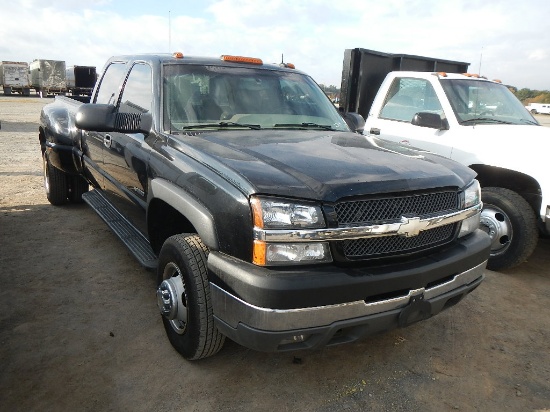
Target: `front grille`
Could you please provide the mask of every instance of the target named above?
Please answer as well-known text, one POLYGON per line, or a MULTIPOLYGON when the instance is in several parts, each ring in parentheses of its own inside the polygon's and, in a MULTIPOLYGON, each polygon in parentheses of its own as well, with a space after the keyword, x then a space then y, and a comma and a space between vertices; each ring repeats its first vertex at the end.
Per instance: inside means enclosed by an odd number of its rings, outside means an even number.
POLYGON ((396 197, 342 202, 335 205, 335 210, 337 215, 337 219, 340 226, 350 226, 395 220, 399 220, 403 216, 422 216, 444 211, 453 210, 457 210, 459 206, 459 198, 457 192, 438 192, 434 193, 396 197))
POLYGON ((389 255, 410 252, 443 244, 452 239, 454 231, 454 224, 450 224, 421 232, 418 236, 411 237, 393 236, 389 236, 374 238, 369 238, 354 240, 347 240, 342 242, 345 256, 350 259, 389 255))
MULTIPOLYGON (((371 224, 391 223, 400 221, 403 216, 410 217, 424 217, 438 215, 459 210, 459 193, 449 191, 424 194, 349 201, 336 204, 335 209, 339 227, 350 227, 371 224)), ((419 236, 405 237, 399 235, 341 241, 341 247, 345 257, 352 260, 384 256, 390 256, 424 250, 450 242, 453 238, 457 224, 451 224, 420 232, 419 236)))

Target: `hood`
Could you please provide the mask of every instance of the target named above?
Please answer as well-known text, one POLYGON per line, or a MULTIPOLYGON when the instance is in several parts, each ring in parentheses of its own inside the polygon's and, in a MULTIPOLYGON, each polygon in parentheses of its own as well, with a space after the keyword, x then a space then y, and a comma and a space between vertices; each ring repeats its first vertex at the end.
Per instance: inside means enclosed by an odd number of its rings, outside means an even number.
POLYGON ((453 146, 452 158, 466 165, 483 164, 516 171, 532 176, 539 181, 548 180, 544 166, 548 157, 546 150, 550 142, 550 127, 530 125, 509 125, 482 124, 474 126, 463 127, 448 137, 453 146))
POLYGON ((473 171, 450 160, 424 152, 419 152, 397 144, 352 133, 302 130, 226 130, 172 136, 174 148, 195 158, 231 182, 247 195, 256 194, 265 194, 296 198, 304 198, 322 201, 335 201, 345 197, 446 187, 462 188, 476 176, 473 171))

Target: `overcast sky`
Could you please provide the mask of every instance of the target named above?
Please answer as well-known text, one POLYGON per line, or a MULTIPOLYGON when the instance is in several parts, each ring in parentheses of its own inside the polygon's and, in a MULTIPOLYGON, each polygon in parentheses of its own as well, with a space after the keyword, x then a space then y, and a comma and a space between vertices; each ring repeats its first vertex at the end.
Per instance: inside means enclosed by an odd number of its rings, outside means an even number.
POLYGON ((481 1, 427 0, 308 0, 204 0, 200 1, 178 0, 3 0, 0 9, 0 60, 31 61, 35 59, 65 60, 67 65, 82 65, 95 66, 100 70, 109 56, 121 54, 181 51, 187 55, 215 56, 230 54, 259 57, 268 63, 281 62, 281 55, 299 69, 308 73, 319 83, 340 87, 344 49, 360 47, 384 52, 417 55, 471 63, 469 70, 520 88, 550 90, 550 0, 485 0, 481 1))

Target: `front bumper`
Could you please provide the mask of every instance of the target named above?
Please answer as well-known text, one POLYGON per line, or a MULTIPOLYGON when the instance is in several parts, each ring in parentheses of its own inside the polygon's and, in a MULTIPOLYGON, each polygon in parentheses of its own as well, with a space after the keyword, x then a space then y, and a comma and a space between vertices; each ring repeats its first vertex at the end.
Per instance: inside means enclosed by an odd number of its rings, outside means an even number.
POLYGON ((431 256, 402 264, 351 271, 328 266, 329 273, 320 270, 308 272, 309 283, 303 273, 269 273, 265 277, 265 268, 247 272, 242 262, 214 253, 209 255, 209 268, 211 272, 211 296, 216 324, 221 332, 241 345, 260 351, 282 351, 320 347, 354 341, 365 336, 407 325, 430 317, 455 304, 478 286, 482 281, 490 246, 489 238, 483 233, 476 233, 451 248, 431 256), (346 290, 348 299, 341 299, 346 290))
POLYGON ((482 265, 460 274, 448 283, 427 289, 417 289, 402 297, 369 303, 359 301, 336 305, 301 309, 277 310, 251 306, 213 285, 211 291, 213 301, 218 302, 214 306, 216 325, 221 332, 238 343, 255 350, 272 352, 305 349, 311 349, 356 341, 366 336, 408 325, 435 315, 457 303, 480 284, 484 277, 483 271, 486 265, 485 261, 482 265), (444 290, 468 280, 472 281, 440 294, 444 290), (422 309, 417 310, 414 302, 419 299, 423 301, 422 309), (220 305, 225 305, 220 315, 220 305), (224 321, 220 316, 226 316, 224 321))

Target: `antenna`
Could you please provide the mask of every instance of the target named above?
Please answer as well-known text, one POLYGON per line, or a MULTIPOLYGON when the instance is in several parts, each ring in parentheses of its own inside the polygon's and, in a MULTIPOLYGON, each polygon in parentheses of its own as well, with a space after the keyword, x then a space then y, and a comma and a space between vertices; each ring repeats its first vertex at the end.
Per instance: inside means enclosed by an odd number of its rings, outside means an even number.
POLYGON ((170 53, 172 52, 171 41, 171 22, 170 9, 168 12, 168 38, 169 48, 168 52, 170 53))
POLYGON ((483 50, 483 46, 481 49, 480 57, 479 66, 478 73, 481 77, 481 70, 482 60, 483 50))
POLYGON ((281 64, 284 64, 284 56, 282 52, 281 57, 281 64))

